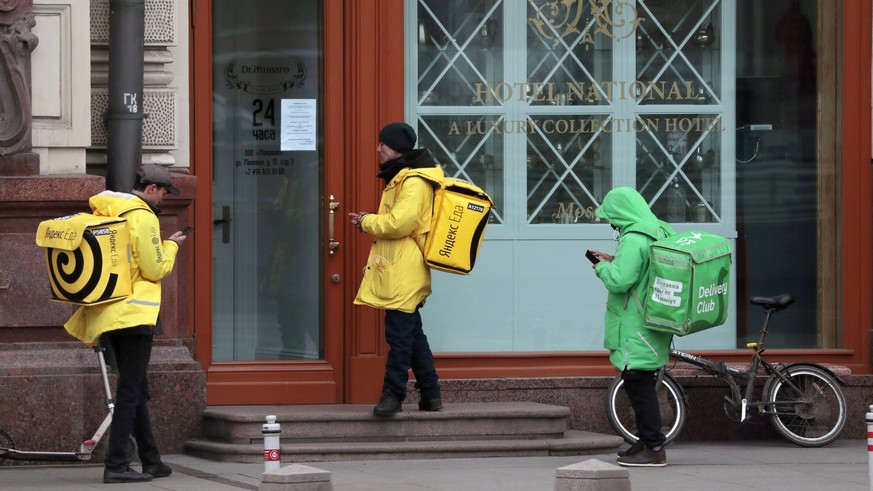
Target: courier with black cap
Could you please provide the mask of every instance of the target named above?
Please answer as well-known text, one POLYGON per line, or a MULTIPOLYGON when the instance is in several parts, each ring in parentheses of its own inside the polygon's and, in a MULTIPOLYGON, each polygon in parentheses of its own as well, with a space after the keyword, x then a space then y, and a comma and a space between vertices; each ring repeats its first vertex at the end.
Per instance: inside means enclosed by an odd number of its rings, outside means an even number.
POLYGON ((149 396, 147 373, 153 337, 162 333, 159 317, 161 301, 161 280, 172 272, 180 245, 187 239, 183 232, 176 232, 164 241, 160 236, 159 205, 166 194, 180 194, 168 169, 157 164, 144 164, 136 171, 136 181, 130 193, 104 191, 90 198, 89 203, 93 214, 100 216, 120 216, 126 219, 129 235, 130 251, 131 295, 117 301, 80 307, 63 327, 79 340, 94 340, 111 350, 118 375, 113 415, 104 470, 104 483, 142 482, 171 475, 172 469, 162 462, 152 430, 147 403, 149 396), (143 472, 131 468, 128 454, 131 435, 135 438, 143 472))
POLYGON ((376 416, 388 417, 400 412, 407 393, 408 371, 412 369, 420 396, 418 408, 423 411, 438 411, 442 409, 440 387, 432 353, 425 335, 419 310, 431 292, 430 270, 425 264, 422 249, 430 226, 434 193, 432 181, 441 182, 445 175, 428 149, 415 149, 416 134, 413 128, 404 122, 394 122, 383 127, 379 134, 379 142, 376 148, 379 162, 378 176, 385 184, 377 213, 353 212, 349 214, 351 223, 356 229, 373 237, 373 241, 362 281, 354 303, 385 310, 385 338, 389 347, 381 397, 373 411, 376 416))
POLYGON ((136 173, 137 180, 133 190, 143 190, 148 184, 154 184, 167 190, 170 194, 179 195, 181 191, 173 185, 171 174, 167 168, 163 166, 155 164, 145 164, 140 166, 136 173))

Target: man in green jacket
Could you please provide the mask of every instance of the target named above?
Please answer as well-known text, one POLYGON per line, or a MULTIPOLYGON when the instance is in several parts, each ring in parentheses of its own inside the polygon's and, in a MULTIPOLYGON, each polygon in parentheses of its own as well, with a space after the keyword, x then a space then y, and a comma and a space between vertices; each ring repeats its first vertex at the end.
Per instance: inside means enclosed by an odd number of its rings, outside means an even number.
POLYGON ((672 335, 644 329, 642 301, 645 297, 650 268, 649 259, 649 246, 655 241, 676 233, 668 224, 658 219, 649 208, 644 198, 634 188, 620 187, 609 192, 596 212, 598 217, 609 222, 618 234, 618 247, 614 256, 598 251, 591 251, 600 261, 592 266, 608 291, 605 327, 604 347, 610 351, 610 361, 620 372, 635 415, 639 440, 628 449, 619 452, 618 464, 626 466, 665 466, 667 462, 664 446, 665 437, 661 429, 661 420, 655 385, 657 371, 667 363, 672 335))

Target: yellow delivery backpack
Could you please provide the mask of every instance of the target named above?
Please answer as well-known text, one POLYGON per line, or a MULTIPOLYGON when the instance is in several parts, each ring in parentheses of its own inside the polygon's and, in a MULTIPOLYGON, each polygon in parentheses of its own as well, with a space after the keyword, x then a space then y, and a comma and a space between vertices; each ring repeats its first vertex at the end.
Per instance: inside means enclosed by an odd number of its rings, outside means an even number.
POLYGON ((431 183, 435 188, 433 210, 431 225, 423 249, 425 261, 430 268, 456 274, 467 275, 473 269, 494 202, 483 189, 465 180, 446 177, 441 182, 426 175, 412 172, 409 176, 421 177, 431 183))
POLYGON ((131 293, 129 235, 126 219, 119 217, 105 217, 83 213, 43 221, 39 224, 36 240, 37 245, 46 249, 46 259, 53 300, 83 305, 99 304, 127 297, 131 293))

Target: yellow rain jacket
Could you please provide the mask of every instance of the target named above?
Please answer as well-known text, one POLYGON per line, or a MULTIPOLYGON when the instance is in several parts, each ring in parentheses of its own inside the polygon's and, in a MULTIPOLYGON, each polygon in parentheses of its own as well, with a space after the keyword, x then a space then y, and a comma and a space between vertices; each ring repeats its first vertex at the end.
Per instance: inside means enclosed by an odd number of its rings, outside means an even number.
POLYGON ((101 216, 121 216, 127 220, 130 237, 131 258, 130 271, 132 288, 129 296, 114 302, 80 307, 64 326, 68 333, 89 345, 96 345, 101 334, 105 332, 137 326, 156 324, 160 308, 161 296, 161 280, 172 272, 179 246, 174 240, 161 240, 159 221, 154 211, 145 201, 133 194, 105 191, 90 198, 89 202, 93 214, 101 216))
POLYGON ((424 261, 423 248, 430 226, 433 209, 434 187, 426 178, 439 182, 445 177, 442 169, 434 163, 434 167, 403 169, 389 182, 382 194, 378 213, 365 215, 361 221, 361 229, 375 238, 369 254, 368 262, 364 270, 364 277, 354 303, 389 310, 396 310, 412 313, 431 294, 431 281, 430 270, 424 261))

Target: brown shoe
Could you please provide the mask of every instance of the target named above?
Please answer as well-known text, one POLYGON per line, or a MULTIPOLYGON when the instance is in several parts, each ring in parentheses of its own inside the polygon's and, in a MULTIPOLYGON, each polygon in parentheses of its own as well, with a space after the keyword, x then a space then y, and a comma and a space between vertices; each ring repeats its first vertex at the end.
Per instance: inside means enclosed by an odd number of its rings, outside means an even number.
POLYGON ((641 451, 633 455, 629 455, 616 459, 619 465, 631 467, 663 467, 667 465, 666 453, 663 446, 656 449, 645 448, 641 451))
POLYGON ((618 451, 617 454, 618 457, 623 457, 632 456, 637 454, 645 449, 645 445, 639 440, 636 440, 628 449, 618 451))

